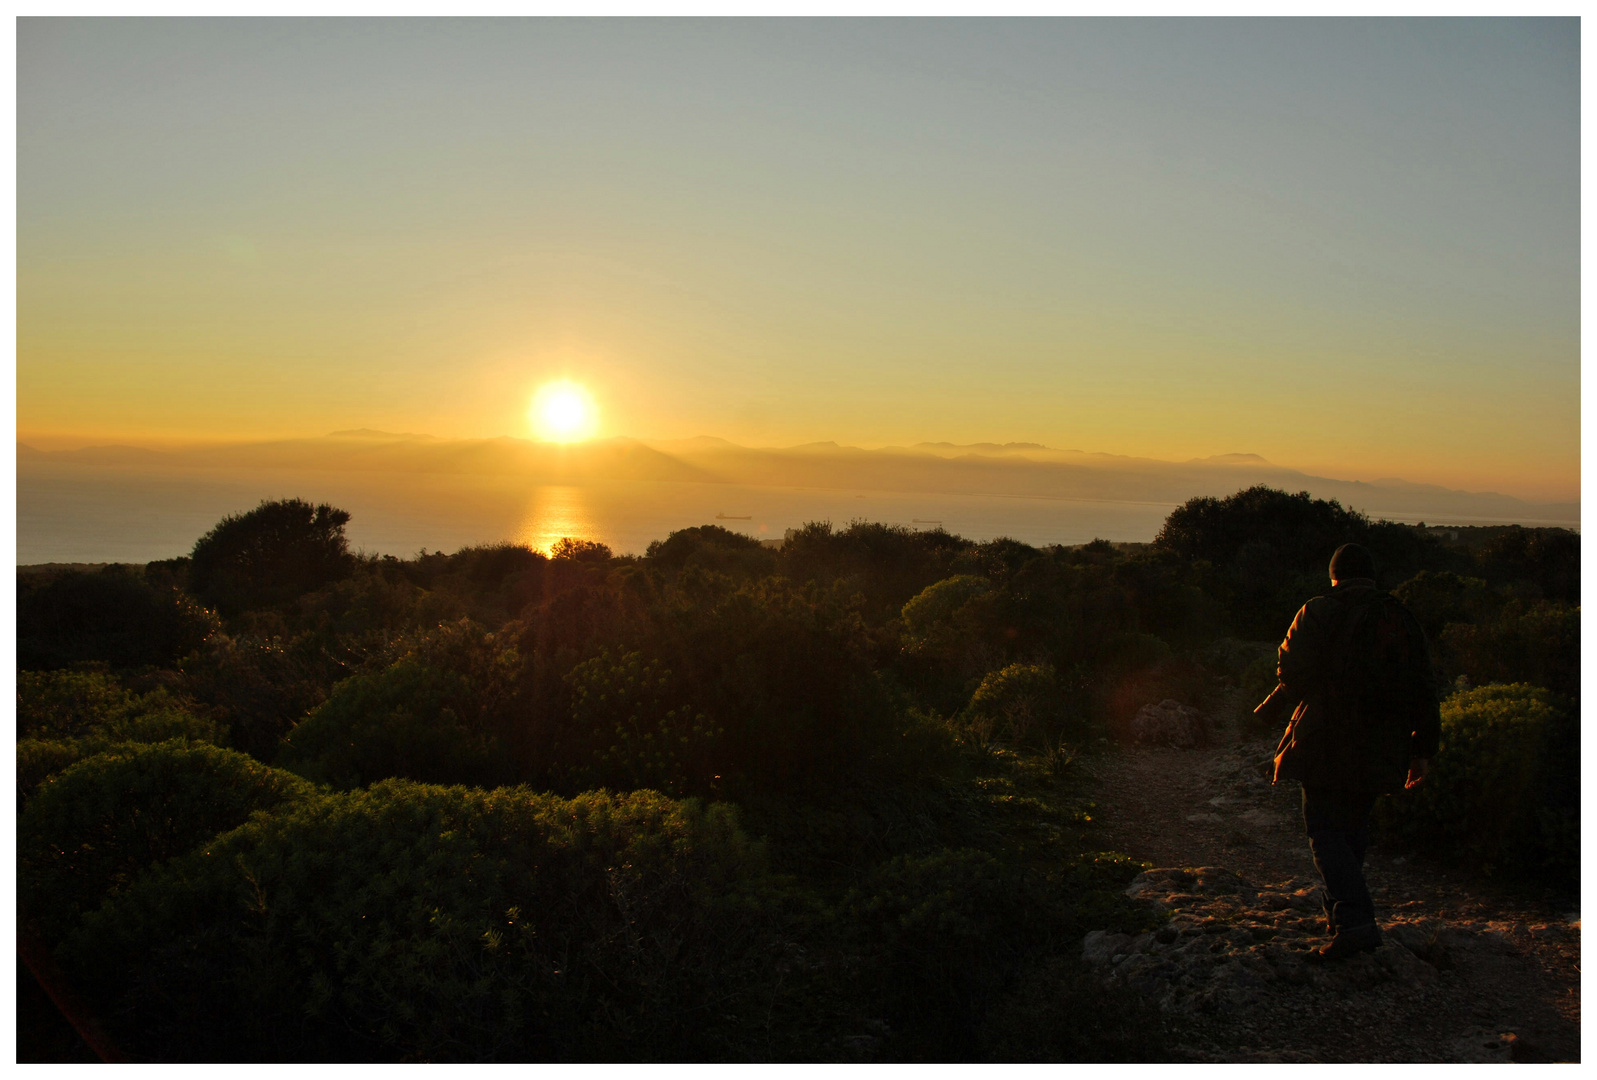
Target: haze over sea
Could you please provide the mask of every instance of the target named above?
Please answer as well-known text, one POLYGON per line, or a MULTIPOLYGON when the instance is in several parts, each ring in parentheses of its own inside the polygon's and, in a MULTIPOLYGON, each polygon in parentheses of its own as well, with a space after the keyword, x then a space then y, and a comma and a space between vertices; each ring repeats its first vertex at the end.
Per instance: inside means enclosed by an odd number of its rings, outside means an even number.
POLYGON ((1370 484, 1308 476, 1247 455, 1180 463, 1085 454, 1030 445, 955 447, 942 444, 868 451, 829 444, 785 449, 751 449, 712 439, 653 444, 609 439, 580 449, 559 449, 523 440, 446 440, 361 431, 322 438, 162 452, 115 446, 54 454, 18 447, 18 563, 147 561, 184 555, 222 516, 251 509, 264 499, 296 497, 348 510, 350 546, 368 553, 401 556, 509 540, 543 550, 562 536, 601 541, 620 554, 639 554, 677 529, 711 523, 761 539, 776 539, 807 522, 869 520, 920 529, 937 527, 979 541, 1005 536, 1035 545, 1152 540, 1172 508, 1193 495, 1226 495, 1256 482, 1337 499, 1377 517, 1409 522, 1578 526, 1578 504, 1545 504, 1389 481, 1370 484))
POLYGON ((372 553, 411 557, 420 549, 453 551, 464 546, 510 540, 544 550, 561 535, 598 540, 619 553, 643 554, 650 542, 689 526, 713 524, 762 539, 782 538, 785 530, 823 519, 841 526, 856 518, 930 529, 936 519, 948 530, 979 541, 1003 535, 1034 544, 1081 544, 1097 537, 1119 541, 1151 541, 1174 504, 1072 500, 1014 496, 869 492, 682 482, 618 481, 568 485, 535 485, 512 477, 429 474, 386 476, 349 472, 298 474, 277 471, 246 476, 131 474, 125 470, 51 464, 18 471, 18 563, 143 562, 188 554, 195 540, 226 514, 251 509, 264 498, 301 497, 350 510, 350 546, 372 553), (718 514, 749 516, 749 520, 717 519, 718 514))

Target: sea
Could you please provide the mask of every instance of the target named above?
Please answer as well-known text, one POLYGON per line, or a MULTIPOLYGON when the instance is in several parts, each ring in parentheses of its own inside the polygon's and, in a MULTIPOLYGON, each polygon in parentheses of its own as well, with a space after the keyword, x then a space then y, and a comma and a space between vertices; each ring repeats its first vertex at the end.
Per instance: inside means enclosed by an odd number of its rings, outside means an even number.
POLYGON ((618 554, 644 554, 649 544, 687 526, 716 525, 763 540, 781 540, 789 530, 820 521, 842 528, 855 520, 948 531, 980 542, 1004 536, 1034 545, 1085 543, 1097 538, 1120 542, 1151 542, 1175 503, 749 486, 698 482, 636 481, 550 485, 510 476, 431 473, 221 471, 111 467, 59 461, 20 461, 17 476, 17 562, 22 565, 49 563, 140 563, 183 555, 224 516, 248 511, 264 500, 295 497, 342 508, 352 515, 346 530, 352 550, 400 557, 509 540, 545 551, 561 537, 599 541, 618 554))

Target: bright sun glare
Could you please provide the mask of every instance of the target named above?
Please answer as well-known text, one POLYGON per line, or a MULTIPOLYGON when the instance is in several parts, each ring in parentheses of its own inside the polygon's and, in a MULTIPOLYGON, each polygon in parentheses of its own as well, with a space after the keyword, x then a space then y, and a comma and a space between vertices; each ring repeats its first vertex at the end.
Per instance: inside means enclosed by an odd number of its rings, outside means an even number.
POLYGON ((535 432, 544 440, 558 442, 574 442, 591 437, 597 428, 597 412, 591 397, 583 387, 568 380, 562 380, 541 386, 534 396, 530 411, 530 419, 535 432))

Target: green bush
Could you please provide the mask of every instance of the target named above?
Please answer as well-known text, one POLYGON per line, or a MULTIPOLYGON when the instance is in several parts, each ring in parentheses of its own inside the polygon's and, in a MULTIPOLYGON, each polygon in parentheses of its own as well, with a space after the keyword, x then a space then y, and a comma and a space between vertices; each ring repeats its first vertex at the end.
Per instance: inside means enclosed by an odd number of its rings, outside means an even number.
POLYGON ((1424 784, 1382 803, 1382 815, 1396 837, 1417 849, 1492 874, 1533 874, 1567 885, 1579 879, 1579 716, 1568 701, 1547 690, 1522 684, 1486 686, 1456 694, 1443 704, 1441 747, 1424 784))
POLYGON ((1223 498, 1196 497, 1171 512, 1154 543, 1154 549, 1175 554, 1199 570, 1206 591, 1226 606, 1234 632, 1256 639, 1279 638, 1304 600, 1329 589, 1327 572, 1330 555, 1344 542, 1358 541, 1370 551, 1376 563, 1378 584, 1387 589, 1424 569, 1446 569, 1460 558, 1442 549, 1438 541, 1411 528, 1390 522, 1371 522, 1364 514, 1341 506, 1337 501, 1314 499, 1306 491, 1294 494, 1260 485, 1223 498))
POLYGON ((778 555, 755 538, 733 532, 720 526, 706 525, 679 530, 672 533, 663 541, 651 542, 645 555, 652 564, 674 571, 692 567, 746 578, 765 576, 774 571, 778 555))
POLYGON ((369 626, 398 627, 405 622, 434 624, 467 615, 486 626, 497 627, 516 617, 527 606, 542 598, 549 559, 522 545, 501 543, 462 548, 453 555, 431 554, 403 563, 389 556, 366 564, 365 570, 349 583, 353 590, 339 583, 306 597, 301 603, 344 607, 356 601, 340 619, 346 623, 359 619, 369 626))
POLYGON ((1489 609, 1495 606, 1484 581, 1477 578, 1467 578, 1451 572, 1426 570, 1420 573, 1392 590, 1392 595, 1405 605, 1420 623, 1430 641, 1436 643, 1449 623, 1478 621, 1489 614, 1489 609))
POLYGON ((208 717, 194 715, 161 689, 145 695, 131 693, 109 674, 96 671, 23 672, 18 673, 17 775, 19 811, 43 779, 82 759, 126 744, 163 742, 175 739, 224 745, 228 741, 222 727, 208 717))
POLYGON ((19 579, 17 661, 21 669, 51 669, 94 660, 119 667, 170 664, 199 646, 220 627, 216 615, 171 586, 153 587, 139 571, 118 564, 97 571, 60 573, 37 585, 32 575, 19 579))
POLYGON ((883 980, 884 1002, 895 1017, 915 1024, 910 1037, 964 1059, 977 1050, 975 1025, 1006 971, 1016 968, 1020 949, 1035 938, 1038 920, 1052 913, 1049 907, 1026 911, 1029 889, 1017 867, 980 850, 956 849, 919 857, 900 856, 879 866, 850 898, 850 914, 862 931, 870 935, 867 946, 882 956, 876 975, 883 980))
MULTIPOLYGON (((985 677, 973 695, 963 717, 965 723, 982 742, 994 741, 1007 746, 1051 746, 1064 734, 1068 719, 1060 693, 1055 670, 1051 664, 1012 664, 985 677)), ((1085 730, 1079 719, 1067 734, 1079 738, 1085 730)))
POLYGON ((243 823, 253 812, 308 797, 313 789, 300 778, 269 768, 244 755, 208 745, 174 741, 151 745, 130 745, 89 757, 44 780, 18 821, 19 900, 48 940, 57 940, 85 912, 97 908, 107 895, 125 887, 142 871, 243 823))
POLYGON ((991 584, 986 578, 974 575, 956 575, 928 586, 905 604, 901 612, 907 639, 912 645, 924 642, 940 628, 949 626, 955 613, 973 598, 989 591, 991 584))
POLYGON ((727 795, 744 804, 776 798, 827 801, 858 786, 862 777, 881 773, 883 765, 876 756, 899 739, 902 717, 872 671, 871 645, 861 619, 844 598, 812 587, 798 590, 774 578, 695 604, 671 586, 666 601, 681 605, 664 614, 639 651, 660 661, 673 675, 672 701, 684 702, 706 715, 717 730, 714 750, 727 795))
POLYGON ((620 797, 593 792, 568 801, 520 787, 486 791, 387 781, 365 791, 328 796, 252 822, 147 876, 90 919, 61 952, 65 967, 135 1057, 172 1060, 697 1060, 725 1055, 728 1039, 747 1037, 723 1015, 761 1004, 743 995, 767 973, 770 950, 759 894, 764 859, 727 806, 672 801, 647 790, 620 797))
POLYGON ((351 515, 326 504, 312 505, 298 499, 264 501, 256 508, 243 514, 226 516, 194 544, 187 575, 194 594, 230 617, 244 610, 278 605, 353 572, 357 561, 349 554, 344 529, 351 515))
POLYGON ((874 618, 888 619, 927 586, 953 574, 955 558, 975 547, 970 541, 950 535, 941 529, 917 531, 901 526, 855 521, 843 529, 834 529, 830 523, 810 523, 788 535, 779 553, 779 572, 791 581, 827 585, 840 581, 863 598, 865 610, 874 618))
POLYGON ((17 733, 19 737, 71 738, 89 734, 121 720, 135 710, 136 698, 116 678, 102 671, 65 671, 47 672, 19 671, 17 683, 17 733))
POLYGON ((552 560, 565 560, 582 562, 603 563, 613 558, 613 552, 609 547, 601 542, 562 536, 551 545, 549 557, 552 560))
POLYGON ((61 771, 87 757, 112 749, 111 744, 73 739, 58 740, 23 738, 16 745, 17 807, 19 815, 37 787, 48 777, 61 771))
POLYGON ((1064 868, 1029 866, 1012 851, 1001 854, 955 847, 924 855, 891 858, 873 869, 845 900, 842 908, 860 936, 858 947, 872 959, 872 991, 880 996, 879 1004, 904 1028, 905 1041, 936 1061, 980 1057, 986 1017, 1009 985, 1043 958, 1065 950, 1078 956, 1080 935, 1090 928, 1107 926, 1133 930, 1148 928, 1149 912, 1135 908, 1119 891, 1143 866, 1115 856, 1087 856, 1064 868))
POLYGON ((1476 565, 1482 575, 1495 583, 1504 583, 1526 587, 1533 597, 1573 604, 1580 602, 1580 537, 1577 532, 1556 528, 1526 528, 1516 525, 1506 529, 1494 537, 1476 553, 1476 565))
POLYGON ((626 652, 615 658, 608 651, 576 666, 566 677, 572 691, 572 733, 584 751, 564 769, 568 786, 581 788, 606 787, 624 789, 653 788, 678 797, 690 789, 705 790, 714 776, 716 743, 722 732, 704 713, 669 700, 673 676, 656 661, 645 661, 638 652, 626 652))
POLYGON ((182 665, 187 689, 227 724, 231 746, 268 763, 274 759, 281 737, 326 697, 333 684, 348 674, 345 664, 328 656, 326 650, 308 634, 289 639, 233 637, 220 633, 182 665))
POLYGON ((491 786, 512 778, 513 768, 485 713, 491 711, 494 675, 502 682, 508 672, 487 672, 485 681, 472 680, 467 672, 428 663, 413 655, 378 672, 354 676, 338 685, 331 696, 285 738, 278 760, 287 768, 316 781, 348 789, 394 776, 426 782, 463 783, 491 786))
POLYGON ((1161 1014, 1154 1000, 1127 987, 1106 987, 1097 973, 1086 968, 1077 956, 1054 956, 1021 975, 992 1006, 980 1031, 986 1061, 1007 1063, 1114 1062, 1162 1063, 1176 1060, 1173 1017, 1161 1014))
POLYGON ((1474 684, 1520 682, 1547 687, 1561 694, 1578 697, 1580 688, 1580 608, 1541 601, 1527 607, 1516 601, 1507 603, 1494 617, 1475 623, 1450 623, 1441 634, 1441 651, 1450 674, 1461 674, 1474 684))

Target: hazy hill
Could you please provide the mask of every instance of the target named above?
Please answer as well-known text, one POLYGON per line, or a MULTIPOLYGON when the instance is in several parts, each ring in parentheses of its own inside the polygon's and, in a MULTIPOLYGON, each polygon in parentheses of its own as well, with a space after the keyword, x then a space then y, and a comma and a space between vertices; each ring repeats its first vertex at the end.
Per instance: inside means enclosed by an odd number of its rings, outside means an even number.
POLYGON ((1051 448, 1032 443, 978 444, 924 443, 909 447, 859 448, 824 442, 788 447, 747 447, 713 437, 651 442, 620 437, 567 446, 513 438, 449 439, 359 429, 313 438, 210 445, 163 451, 127 446, 103 446, 45 453, 19 443, 19 460, 75 462, 113 467, 225 470, 275 469, 489 474, 523 476, 538 484, 607 480, 720 482, 762 486, 964 494, 1174 504, 1196 495, 1225 495, 1258 483, 1333 499, 1373 515, 1436 522, 1501 521, 1579 526, 1579 503, 1532 503, 1499 493, 1460 491, 1393 478, 1371 483, 1311 475, 1272 463, 1255 454, 1233 453, 1179 462, 1051 448))

